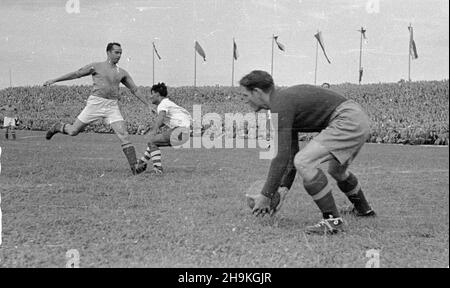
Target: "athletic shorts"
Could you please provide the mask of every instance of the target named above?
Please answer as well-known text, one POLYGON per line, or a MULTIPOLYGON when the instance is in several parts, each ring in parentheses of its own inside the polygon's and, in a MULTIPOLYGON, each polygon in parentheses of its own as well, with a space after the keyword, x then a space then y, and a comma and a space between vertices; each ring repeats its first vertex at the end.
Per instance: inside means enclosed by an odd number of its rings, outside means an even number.
POLYGON ((369 123, 369 118, 358 103, 352 100, 347 100, 337 107, 331 116, 329 125, 316 136, 312 139, 319 143, 335 156, 338 161, 342 164, 350 164, 357 155, 368 138, 370 134, 369 123))
POLYGON ((82 111, 77 118, 83 123, 88 124, 92 122, 100 119, 104 120, 106 124, 111 124, 118 121, 124 121, 124 120, 120 111, 117 100, 112 100, 94 96, 89 96, 86 107, 82 111))
POLYGON ((4 117, 4 122, 3 126, 6 127, 16 127, 16 119, 14 118, 8 117, 4 117))

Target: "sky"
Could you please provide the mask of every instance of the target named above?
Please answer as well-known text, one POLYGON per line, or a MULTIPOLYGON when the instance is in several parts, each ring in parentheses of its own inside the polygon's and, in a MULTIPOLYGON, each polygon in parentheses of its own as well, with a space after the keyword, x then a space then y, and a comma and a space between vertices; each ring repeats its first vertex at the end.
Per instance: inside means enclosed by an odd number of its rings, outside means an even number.
MULTIPOLYGON (((286 51, 274 50, 273 76, 276 84, 286 86, 304 83, 313 84, 315 76, 316 50, 315 32, 322 31, 325 48, 331 61, 329 65, 319 49, 317 64, 317 83, 358 83, 360 34, 358 30, 363 26, 366 30, 367 40, 363 44, 362 65, 364 69, 363 83, 394 82, 408 78, 409 23, 414 27, 414 35, 419 57, 411 62, 411 79, 416 80, 440 80, 449 78, 449 0, 443 0, 151 0, 0 0, 0 88, 10 87, 10 79, 13 86, 40 85, 45 81, 76 70, 87 64, 106 60, 105 48, 108 42, 122 43, 123 55, 119 65, 128 71, 138 86, 151 86, 153 81, 153 57, 152 42, 154 42, 162 59, 155 59, 155 82, 164 82, 169 86, 192 86, 194 82, 194 44, 197 40, 206 52, 206 62, 197 56, 197 86, 216 85, 227 86, 236 85, 241 77, 255 69, 271 72, 272 47, 272 35, 279 35, 278 40, 286 47, 286 51), (237 45, 239 56, 235 63, 235 77, 232 83, 233 36, 237 45)), ((59 83, 65 85, 91 84, 91 77, 59 83)))

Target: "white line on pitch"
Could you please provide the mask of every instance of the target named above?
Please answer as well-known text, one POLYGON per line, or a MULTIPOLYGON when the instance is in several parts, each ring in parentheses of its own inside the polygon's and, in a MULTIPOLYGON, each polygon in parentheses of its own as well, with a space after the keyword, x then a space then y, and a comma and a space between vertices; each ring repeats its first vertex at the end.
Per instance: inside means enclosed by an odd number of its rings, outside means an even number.
POLYGON ((37 138, 42 138, 40 137, 44 138, 43 137, 42 135, 38 136, 27 136, 18 138, 18 139, 22 139, 37 138))
POLYGON ((396 171, 388 170, 376 172, 361 173, 359 174, 366 175, 373 175, 390 174, 388 173, 395 174, 418 174, 425 173, 429 174, 438 173, 447 173, 450 171, 447 169, 436 169, 434 170, 402 170, 396 171))

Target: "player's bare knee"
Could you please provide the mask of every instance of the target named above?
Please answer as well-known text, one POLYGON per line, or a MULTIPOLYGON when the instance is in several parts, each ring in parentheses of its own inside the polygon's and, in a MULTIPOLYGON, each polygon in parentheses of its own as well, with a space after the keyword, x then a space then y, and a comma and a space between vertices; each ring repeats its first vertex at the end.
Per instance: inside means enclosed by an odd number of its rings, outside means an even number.
POLYGON ((306 173, 307 171, 312 169, 311 164, 306 155, 305 155, 301 153, 297 153, 294 158, 294 164, 296 168, 300 174, 306 173))
POLYGON ((118 133, 116 134, 118 138, 119 138, 122 143, 127 144, 125 143, 130 143, 129 136, 129 134, 125 132, 126 133, 118 133))
POLYGON ((302 154, 298 153, 294 156, 294 164, 298 171, 299 170, 300 170, 301 165, 303 160, 301 155, 302 154))

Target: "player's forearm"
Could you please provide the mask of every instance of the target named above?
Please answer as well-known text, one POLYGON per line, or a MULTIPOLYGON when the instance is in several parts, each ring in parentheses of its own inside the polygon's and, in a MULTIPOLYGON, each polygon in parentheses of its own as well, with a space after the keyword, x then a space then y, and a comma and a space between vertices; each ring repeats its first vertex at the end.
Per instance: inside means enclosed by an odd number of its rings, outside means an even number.
POLYGON ((150 130, 150 134, 154 134, 157 133, 158 130, 164 125, 163 122, 164 119, 162 119, 159 117, 158 117, 153 126, 150 130))
POLYGON ((295 157, 298 152, 299 152, 298 139, 298 134, 294 134, 291 143, 291 151, 288 165, 286 170, 282 178, 280 186, 282 187, 286 187, 289 189, 291 188, 297 172, 294 162, 295 157))
POLYGON ((292 187, 293 182, 294 182, 297 171, 294 165, 289 165, 282 178, 281 182, 280 187, 285 187, 289 189, 292 187))
POLYGON ((157 120, 159 121, 156 121, 154 129, 156 130, 160 129, 163 125, 163 121, 161 120, 157 120))
POLYGON ((66 74, 57 78, 53 79, 53 82, 59 82, 64 81, 71 80, 79 78, 79 74, 78 76, 77 72, 73 72, 66 74))
POLYGON ((286 170, 286 167, 288 163, 289 159, 289 157, 284 157, 286 156, 279 155, 273 159, 270 168, 268 177, 265 185, 262 192, 263 195, 270 198, 277 190, 280 185, 283 176, 286 170))

